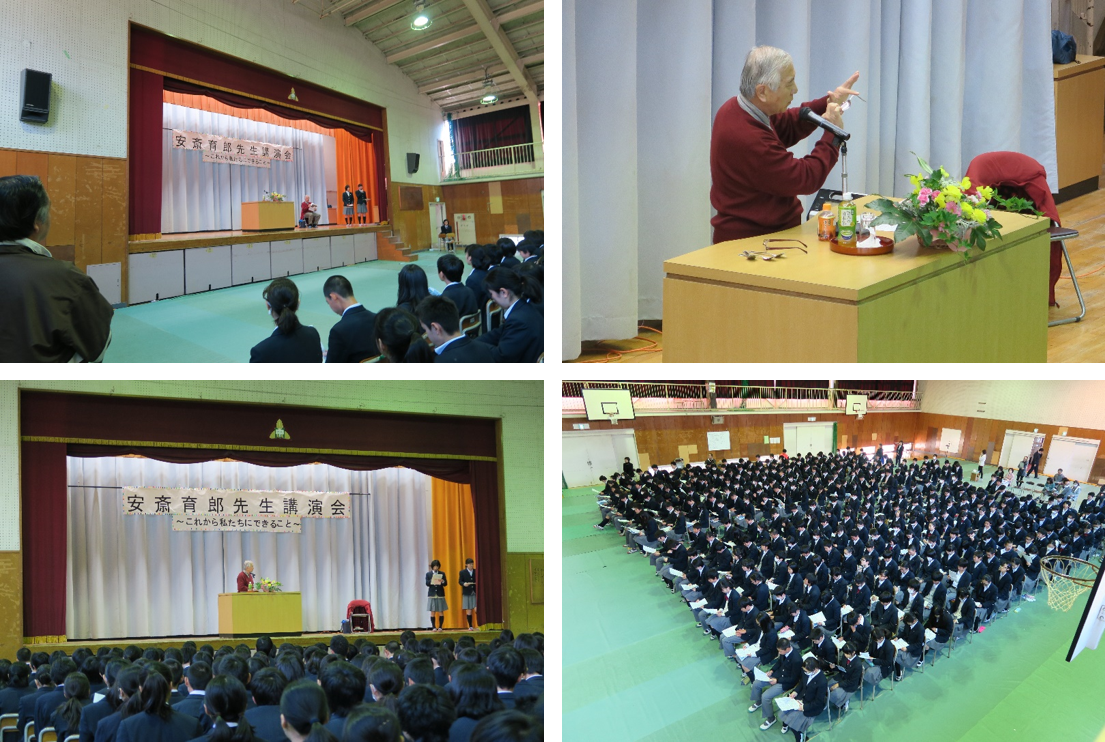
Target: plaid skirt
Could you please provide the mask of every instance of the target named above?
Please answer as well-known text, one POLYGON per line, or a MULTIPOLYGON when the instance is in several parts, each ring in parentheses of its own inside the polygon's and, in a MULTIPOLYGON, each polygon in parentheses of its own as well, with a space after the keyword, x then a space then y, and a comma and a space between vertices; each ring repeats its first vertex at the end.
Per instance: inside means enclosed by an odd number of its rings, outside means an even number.
POLYGON ((357 202, 356 209, 358 214, 367 214, 367 202, 357 202))
POLYGON ((465 593, 462 597, 462 609, 467 610, 476 608, 476 595, 474 594, 469 595, 465 593))
POLYGON ((436 597, 432 596, 428 597, 427 608, 427 612, 446 612, 448 608, 446 600, 444 597, 436 597))
POLYGON ((354 206, 345 206, 343 212, 345 216, 354 216, 354 206))

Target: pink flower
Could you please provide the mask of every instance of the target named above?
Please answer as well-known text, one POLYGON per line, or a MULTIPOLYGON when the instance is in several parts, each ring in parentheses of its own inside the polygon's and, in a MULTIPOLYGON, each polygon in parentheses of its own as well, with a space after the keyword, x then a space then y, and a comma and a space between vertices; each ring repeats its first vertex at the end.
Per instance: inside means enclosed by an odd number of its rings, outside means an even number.
POLYGON ((960 205, 956 202, 952 201, 948 201, 945 205, 946 210, 957 215, 961 215, 962 213, 960 205))
POLYGON ((918 200, 919 204, 923 206, 927 204, 932 197, 934 191, 927 187, 923 187, 920 191, 918 195, 918 200))

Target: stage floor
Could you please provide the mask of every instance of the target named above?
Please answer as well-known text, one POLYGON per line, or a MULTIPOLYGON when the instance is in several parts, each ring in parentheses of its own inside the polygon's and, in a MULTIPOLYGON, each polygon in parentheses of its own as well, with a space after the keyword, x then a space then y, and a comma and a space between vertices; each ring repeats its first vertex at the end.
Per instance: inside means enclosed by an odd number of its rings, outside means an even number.
POLYGON ((168 234, 156 239, 144 240, 133 240, 128 242, 128 253, 133 254, 182 249, 286 240, 325 235, 329 236, 376 232, 391 232, 391 226, 386 223, 355 226, 335 225, 321 225, 316 228, 296 228, 285 230, 251 231, 234 230, 168 234))
MULTIPOLYGON (((124 648, 133 644, 142 648, 155 647, 162 648, 181 647, 185 641, 194 641, 198 647, 208 643, 217 648, 224 645, 236 646, 242 642, 254 648, 256 639, 235 639, 216 636, 204 636, 101 640, 78 640, 54 643, 34 643, 25 645, 33 652, 52 652, 59 649, 71 654, 75 649, 83 647, 96 651, 101 647, 115 647, 124 648)), ((457 639, 465 635, 471 636, 479 643, 486 643, 499 636, 501 629, 469 631, 449 629, 439 632, 423 629, 415 631, 419 639, 428 637, 440 641, 445 638, 457 639)), ((336 632, 303 633, 297 636, 273 636, 275 646, 286 642, 301 646, 308 646, 320 642, 327 643, 336 632)), ((392 640, 398 641, 403 630, 369 632, 359 632, 345 635, 351 643, 362 637, 380 646, 392 640)))

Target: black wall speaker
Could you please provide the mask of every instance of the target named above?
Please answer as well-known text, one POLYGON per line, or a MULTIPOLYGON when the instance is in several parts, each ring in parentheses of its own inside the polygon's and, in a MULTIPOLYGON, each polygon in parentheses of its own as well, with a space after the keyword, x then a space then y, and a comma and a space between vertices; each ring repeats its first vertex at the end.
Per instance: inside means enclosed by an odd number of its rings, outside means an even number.
POLYGON ((50 100, 51 74, 27 69, 23 69, 21 79, 21 98, 20 121, 35 123, 45 123, 49 120, 50 100))
POLYGON ((418 171, 420 157, 419 153, 407 153, 407 163, 408 173, 413 174, 418 171))

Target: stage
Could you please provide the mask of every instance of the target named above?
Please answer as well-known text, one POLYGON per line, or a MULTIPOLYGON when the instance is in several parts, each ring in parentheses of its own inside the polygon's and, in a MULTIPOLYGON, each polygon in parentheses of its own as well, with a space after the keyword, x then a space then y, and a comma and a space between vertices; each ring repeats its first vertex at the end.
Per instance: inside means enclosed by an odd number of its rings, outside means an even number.
POLYGON ((321 225, 316 228, 296 228, 284 230, 252 231, 234 230, 165 234, 149 239, 137 239, 128 241, 128 254, 134 254, 225 245, 237 245, 326 236, 338 236, 391 231, 391 226, 385 222, 378 224, 348 226, 339 224, 321 225))
MULTIPOLYGON (((181 648, 186 641, 193 641, 198 647, 208 643, 217 648, 224 645, 235 646, 244 643, 253 648, 256 640, 223 638, 219 636, 177 636, 160 638, 113 639, 31 643, 25 644, 33 653, 41 651, 48 653, 58 650, 71 654, 77 648, 87 648, 95 652, 102 647, 116 647, 123 648, 134 645, 144 649, 154 647, 165 649, 170 647, 181 648)), ((469 631, 465 629, 447 629, 441 632, 424 629, 414 630, 418 639, 432 638, 439 642, 445 638, 457 639, 462 636, 471 636, 479 643, 486 643, 500 636, 500 629, 469 631)), ((321 642, 329 645, 330 638, 340 632, 303 633, 297 636, 272 636, 273 642, 278 647, 284 642, 306 647, 321 642)), ((344 635, 352 643, 361 637, 380 646, 392 641, 398 641, 403 629, 371 632, 359 632, 344 635)))

